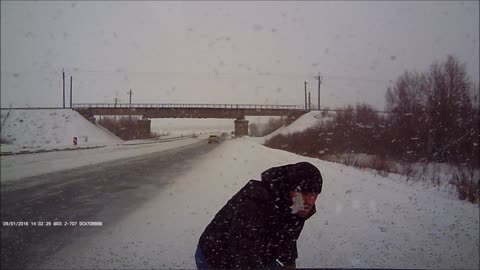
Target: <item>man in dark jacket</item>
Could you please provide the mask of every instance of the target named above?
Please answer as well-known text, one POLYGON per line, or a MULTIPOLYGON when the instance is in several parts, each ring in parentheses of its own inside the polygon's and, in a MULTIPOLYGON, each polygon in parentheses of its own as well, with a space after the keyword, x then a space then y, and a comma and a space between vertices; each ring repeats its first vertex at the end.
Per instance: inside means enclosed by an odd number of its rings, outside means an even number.
POLYGON ((223 208, 219 211, 200 237, 195 257, 198 268, 225 269, 278 268, 285 267, 294 268, 297 256, 297 240, 303 228, 305 220, 312 216, 315 212, 315 201, 322 188, 323 181, 319 170, 307 161, 299 163, 270 168, 261 174, 261 181, 251 180, 236 194, 231 198, 223 208))

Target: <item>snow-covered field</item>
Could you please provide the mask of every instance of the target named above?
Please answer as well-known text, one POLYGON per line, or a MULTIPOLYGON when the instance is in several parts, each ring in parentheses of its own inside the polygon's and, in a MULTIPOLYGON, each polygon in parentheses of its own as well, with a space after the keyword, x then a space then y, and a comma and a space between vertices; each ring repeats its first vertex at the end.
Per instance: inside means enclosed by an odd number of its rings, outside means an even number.
POLYGON ((269 167, 293 162, 308 161, 316 165, 324 176, 324 189, 317 201, 318 213, 307 222, 299 240, 299 250, 298 267, 349 267, 420 268, 444 269, 457 268, 479 269, 479 205, 446 198, 434 191, 420 190, 401 182, 347 166, 304 157, 282 151, 267 148, 247 138, 226 140, 177 179, 154 199, 113 226, 101 228, 99 233, 83 239, 78 239, 55 255, 43 268, 67 268, 76 267, 99 268, 195 268, 193 256, 198 239, 204 228, 226 201, 251 179, 259 179, 261 172, 269 167))

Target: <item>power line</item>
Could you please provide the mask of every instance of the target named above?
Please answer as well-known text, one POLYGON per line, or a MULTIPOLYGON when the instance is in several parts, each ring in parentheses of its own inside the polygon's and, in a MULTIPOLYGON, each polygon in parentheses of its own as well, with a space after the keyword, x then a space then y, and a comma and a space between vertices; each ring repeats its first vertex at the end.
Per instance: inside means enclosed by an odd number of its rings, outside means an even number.
MULTIPOLYGON (((119 75, 132 74, 148 74, 157 75, 159 74, 183 76, 188 75, 202 75, 200 76, 208 75, 209 77, 238 76, 246 76, 250 77, 254 76, 259 77, 269 77, 267 76, 297 79, 304 79, 313 75, 310 73, 286 72, 275 72, 249 71, 231 71, 227 72, 209 71, 138 71, 116 70, 97 70, 89 69, 69 68, 75 73, 98 73, 119 75)), ((338 79, 346 81, 361 81, 365 82, 387 84, 392 82, 392 80, 384 80, 365 77, 360 77, 340 75, 328 74, 323 73, 322 76, 333 80, 338 79)), ((24 73, 48 73, 56 71, 54 70, 50 71, 46 70, 35 70, 13 71, 6 71, 2 70, 1 73, 7 74, 11 74, 15 76, 24 73)))

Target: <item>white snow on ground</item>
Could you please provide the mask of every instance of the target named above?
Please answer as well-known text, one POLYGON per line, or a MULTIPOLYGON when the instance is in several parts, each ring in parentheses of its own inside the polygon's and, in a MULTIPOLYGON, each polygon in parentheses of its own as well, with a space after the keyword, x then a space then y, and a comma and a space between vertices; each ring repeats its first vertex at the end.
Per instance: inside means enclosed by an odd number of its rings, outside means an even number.
POLYGON ((77 137, 78 146, 95 145, 109 145, 118 143, 123 141, 105 129, 100 128, 83 117, 77 112, 70 109, 42 109, 40 110, 1 110, 1 139, 11 142, 8 144, 1 144, 1 151, 16 151, 20 149, 46 149, 68 147, 73 146, 73 137, 77 137))
POLYGON ((225 132, 230 134, 234 129, 234 119, 194 119, 172 118, 166 118, 164 119, 152 119, 151 126, 152 131, 160 134, 179 135, 204 134, 211 134, 221 133, 225 132))
POLYGON ((323 122, 327 121, 332 118, 329 116, 322 116, 322 112, 316 111, 312 111, 305 114, 300 117, 295 121, 289 125, 280 128, 270 134, 260 138, 255 138, 255 142, 256 141, 262 144, 267 140, 277 135, 287 135, 304 131, 309 128, 314 127, 318 125, 323 122))
POLYGON ((193 168, 177 178, 153 199, 115 224, 109 224, 108 220, 101 220, 105 227, 91 228, 93 234, 75 240, 72 244, 55 254, 42 268, 70 268, 74 267, 105 268, 195 268, 194 253, 199 236, 218 210, 250 179, 259 179, 261 172, 272 166, 308 160, 319 168, 324 178, 324 189, 317 201, 317 214, 307 221, 299 240, 299 256, 296 267, 339 267, 426 268, 435 269, 466 268, 479 269, 479 206, 463 201, 454 200, 440 196, 437 192, 419 190, 402 182, 372 174, 367 171, 267 148, 247 138, 238 138, 233 140, 227 140, 194 164, 193 168))

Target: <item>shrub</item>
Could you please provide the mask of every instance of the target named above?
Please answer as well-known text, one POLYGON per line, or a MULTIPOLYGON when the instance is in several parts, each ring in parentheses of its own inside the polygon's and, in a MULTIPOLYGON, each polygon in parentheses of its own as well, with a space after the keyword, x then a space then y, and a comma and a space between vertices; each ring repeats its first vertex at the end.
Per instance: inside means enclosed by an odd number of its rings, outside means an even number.
POLYGON ((384 158, 378 156, 374 156, 370 161, 369 167, 374 169, 380 172, 384 172, 380 175, 386 176, 387 172, 391 172, 391 164, 384 158))
POLYGON ((116 119, 112 119, 111 117, 104 117, 100 119, 97 123, 108 129, 108 130, 124 140, 139 139, 145 139, 152 138, 151 134, 146 134, 140 133, 138 128, 139 126, 138 118, 134 116, 130 117, 123 116, 116 119))
POLYGON ((470 166, 461 165, 457 167, 457 168, 453 174, 450 183, 456 187, 458 194, 460 200, 467 200, 473 203, 478 202, 480 197, 480 178, 479 171, 470 166))
MULTIPOLYGON (((413 164, 403 162, 401 165, 401 174, 405 175, 406 177, 406 181, 410 180, 415 178, 416 173, 412 165, 413 164)), ((426 167, 427 166, 424 166, 424 172, 426 167)))
POLYGON ((346 154, 342 156, 341 163, 342 163, 348 166, 356 166, 357 164, 354 154, 346 154))

